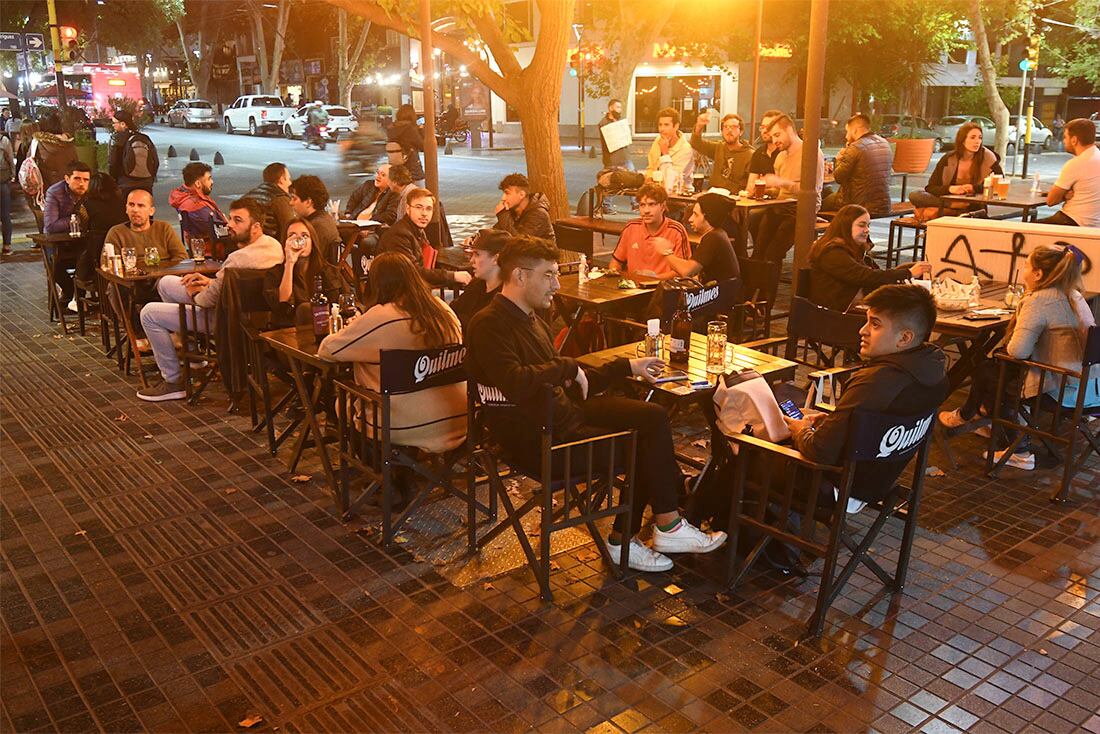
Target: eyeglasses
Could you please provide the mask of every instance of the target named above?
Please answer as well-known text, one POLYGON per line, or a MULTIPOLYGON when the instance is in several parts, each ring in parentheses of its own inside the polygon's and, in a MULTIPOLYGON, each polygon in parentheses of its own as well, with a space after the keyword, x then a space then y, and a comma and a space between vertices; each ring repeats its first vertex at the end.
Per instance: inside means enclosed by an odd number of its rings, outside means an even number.
MULTIPOLYGON (((542 275, 548 282, 554 282, 559 280, 561 275, 559 269, 555 269, 542 273, 542 275)), ((516 269, 534 272, 536 268, 532 267, 520 267, 516 269)))
POLYGON ((415 210, 426 213, 430 213, 434 211, 434 207, 430 205, 420 205, 412 204, 414 205, 409 205, 409 209, 415 210))

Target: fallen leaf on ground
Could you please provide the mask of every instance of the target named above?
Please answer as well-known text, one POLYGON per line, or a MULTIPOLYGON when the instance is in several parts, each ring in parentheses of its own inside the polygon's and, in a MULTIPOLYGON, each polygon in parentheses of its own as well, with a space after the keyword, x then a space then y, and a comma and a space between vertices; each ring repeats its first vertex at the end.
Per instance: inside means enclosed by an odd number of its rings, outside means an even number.
POLYGON ((86 536, 88 531, 84 530, 79 530, 74 533, 74 535, 79 536, 86 536))
POLYGON ((485 591, 489 591, 494 589, 495 588, 492 582, 484 582, 482 585, 482 589, 485 591))
POLYGON ((692 442, 692 446, 703 449, 707 448, 709 445, 709 441, 705 439, 700 439, 692 442))
POLYGON ((305 483, 310 481, 313 475, 303 474, 299 474, 291 477, 291 481, 297 483, 305 483))
POLYGON ((637 619, 633 621, 634 627, 637 629, 641 629, 643 625, 641 621, 637 619))
POLYGON ((715 596, 716 601, 724 604, 730 602, 731 596, 727 594, 718 592, 715 596))
POLYGON ((560 565, 555 561, 551 561, 549 565, 549 566, 551 570, 556 571, 561 569, 560 565))
POLYGON ((399 534, 394 537, 394 542, 399 544, 403 544, 408 543, 408 537, 399 534))
POLYGON ((1043 648, 1039 648, 1039 653, 1043 655, 1048 655, 1047 650, 1043 648))
POLYGON ((123 413, 121 413, 113 419, 116 422, 123 422, 128 420, 128 416, 123 413))
POLYGON ((235 493, 239 490, 238 489, 234 487, 229 487, 231 488, 226 488, 224 491, 225 494, 230 494, 235 493))
POLYGON ((925 472, 926 476, 931 477, 942 477, 946 475, 944 471, 935 466, 928 466, 925 472))
POLYGON ((264 721, 263 718, 260 714, 253 714, 238 722, 238 725, 243 728, 250 728, 264 721))
POLYGON ((145 439, 153 439, 153 435, 151 434, 144 434, 143 437, 145 439))

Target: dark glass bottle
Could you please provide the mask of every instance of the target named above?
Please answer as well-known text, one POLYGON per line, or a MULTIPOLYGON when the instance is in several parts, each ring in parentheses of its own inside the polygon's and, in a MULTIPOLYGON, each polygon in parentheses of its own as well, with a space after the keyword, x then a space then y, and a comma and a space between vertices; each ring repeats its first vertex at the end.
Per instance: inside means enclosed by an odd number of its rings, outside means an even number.
POLYGON ((314 333, 318 341, 322 340, 329 332, 329 325, 330 305, 327 298, 324 294, 321 276, 316 276, 314 280, 314 293, 311 299, 311 303, 312 321, 314 333))
POLYGON ((691 339, 693 328, 692 317, 688 308, 687 293, 683 292, 680 296, 678 307, 672 318, 670 333, 669 364, 679 368, 684 368, 688 367, 691 339))

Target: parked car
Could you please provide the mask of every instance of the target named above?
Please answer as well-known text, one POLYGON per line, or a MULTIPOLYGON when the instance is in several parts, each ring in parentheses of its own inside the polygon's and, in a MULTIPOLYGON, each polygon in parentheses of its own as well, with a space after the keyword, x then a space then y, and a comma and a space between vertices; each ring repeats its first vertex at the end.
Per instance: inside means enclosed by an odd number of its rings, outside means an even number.
POLYGON ((932 128, 926 120, 922 118, 908 115, 889 114, 882 116, 879 130, 879 134, 886 138, 895 138, 900 136, 925 139, 930 138, 936 140, 933 147, 934 153, 942 150, 945 140, 944 136, 932 128))
POLYGON ((991 119, 983 116, 967 115, 955 115, 941 118, 932 127, 942 139, 944 148, 953 148, 955 139, 959 129, 967 122, 974 122, 982 128, 984 144, 991 145, 996 133, 996 123, 991 119))
MULTIPOLYGON (((358 130, 359 122, 348 108, 338 105, 322 105, 328 114, 329 120, 327 125, 329 133, 335 138, 341 133, 350 134, 358 130)), ((301 138, 308 123, 309 104, 301 107, 290 116, 283 124, 283 135, 289 139, 301 138)))
POLYGON ((178 125, 188 128, 195 126, 208 127, 219 127, 213 106, 209 101, 198 99, 178 100, 169 110, 167 114, 167 121, 170 126, 174 127, 178 125))
MULTIPOLYGON (((846 142, 845 135, 845 127, 844 123, 838 120, 829 118, 820 118, 819 125, 819 138, 822 144, 830 146, 844 146, 846 142)), ((794 120, 795 124, 800 136, 804 137, 805 125, 805 121, 802 117, 794 120)))
MULTIPOLYGON (((1031 141, 1033 150, 1052 150, 1055 141, 1052 130, 1036 118, 1032 117, 1031 141)), ((1018 139, 1025 137, 1026 133, 1025 127, 1027 118, 1013 115, 1010 117, 1009 138, 1009 145, 1013 147, 1018 139)))
POLYGON ((253 136, 270 132, 280 132, 285 121, 295 111, 291 108, 284 106, 282 99, 274 95, 243 95, 224 111, 223 123, 226 134, 231 134, 238 130, 246 129, 253 136))
POLYGON ((1096 129, 1096 134, 1097 138, 1100 138, 1100 112, 1093 112, 1088 119, 1092 121, 1096 129))

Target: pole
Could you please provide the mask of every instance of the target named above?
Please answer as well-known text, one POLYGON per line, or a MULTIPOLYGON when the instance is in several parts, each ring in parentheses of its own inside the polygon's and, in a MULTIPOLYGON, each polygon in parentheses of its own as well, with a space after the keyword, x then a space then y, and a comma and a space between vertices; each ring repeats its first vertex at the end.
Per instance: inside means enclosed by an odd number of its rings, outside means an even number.
POLYGON ((829 0, 812 0, 811 9, 804 115, 805 138, 802 150, 801 170, 795 229, 794 275, 796 279, 800 268, 805 266, 814 235, 814 225, 816 218, 818 193, 815 186, 818 174, 818 165, 821 110, 823 95, 824 71, 829 0))
MULTIPOLYGON (((1024 108, 1024 101, 1026 93, 1028 74, 1028 70, 1024 69, 1022 72, 1020 95, 1018 110, 1018 120, 1022 119, 1024 108)), ((1012 175, 1015 175, 1017 162, 1020 151, 1020 147, 1019 132, 1017 127, 1017 140, 1013 151, 1012 170, 1012 175)))
POLYGON ((26 108, 23 115, 23 119, 32 119, 33 110, 32 103, 32 87, 30 78, 32 61, 30 53, 24 49, 21 53, 23 56, 25 68, 23 72, 23 85, 26 108))
MULTIPOLYGON (((760 47, 762 35, 762 23, 764 4, 764 0, 758 0, 757 14, 755 34, 754 56, 753 71, 752 90, 749 127, 754 128, 756 124, 757 99, 761 58, 760 55, 760 47)), ((751 133, 747 139, 751 141, 754 139, 751 133)))
MULTIPOLYGON (((1028 167, 1031 144, 1032 128, 1032 121, 1034 113, 1035 91, 1035 80, 1038 74, 1037 67, 1030 79, 1028 87, 1028 101, 1027 114, 1025 126, 1024 153, 1023 163, 1020 177, 1026 179, 1028 175, 1028 167)), ((1019 137, 1020 133, 1018 129, 1017 136, 1019 137)))
POLYGON ((54 61, 55 79, 58 95, 59 110, 64 110, 67 104, 64 87, 64 75, 62 65, 62 50, 60 40, 60 34, 55 5, 55 0, 47 0, 48 17, 54 61))
POLYGON ((584 128, 585 124, 584 115, 585 97, 584 74, 584 61, 582 57, 580 66, 578 70, 578 147, 582 153, 585 149, 585 132, 584 128))
POLYGON ((420 12, 421 66, 425 124, 424 128, 425 180, 427 188, 438 196, 439 192, 438 169, 438 151, 435 139, 435 104, 433 82, 433 62, 431 32, 431 0, 420 0, 420 12))

